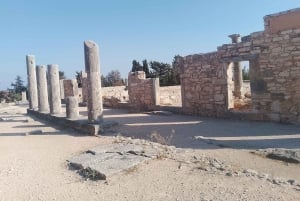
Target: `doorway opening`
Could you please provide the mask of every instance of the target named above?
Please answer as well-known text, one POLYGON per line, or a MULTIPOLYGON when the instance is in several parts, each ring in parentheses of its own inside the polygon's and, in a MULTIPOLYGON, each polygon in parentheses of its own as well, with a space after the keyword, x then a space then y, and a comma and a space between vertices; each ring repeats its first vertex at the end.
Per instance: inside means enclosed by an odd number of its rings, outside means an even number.
POLYGON ((228 78, 228 94, 230 98, 229 109, 233 109, 235 111, 248 111, 252 109, 251 89, 250 84, 250 78, 251 80, 250 71, 250 62, 246 60, 242 60, 244 61, 238 61, 230 62, 228 66, 227 74, 228 78))

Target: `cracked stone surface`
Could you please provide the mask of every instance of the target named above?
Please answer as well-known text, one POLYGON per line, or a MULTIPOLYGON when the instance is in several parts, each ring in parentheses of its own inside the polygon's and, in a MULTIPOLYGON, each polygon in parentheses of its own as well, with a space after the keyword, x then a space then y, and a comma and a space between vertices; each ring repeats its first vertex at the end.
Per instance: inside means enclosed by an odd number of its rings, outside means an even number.
POLYGON ((147 146, 132 144, 112 144, 108 145, 103 145, 95 147, 78 156, 76 156, 68 160, 70 168, 77 170, 79 174, 90 179, 95 180, 105 180, 109 176, 131 168, 150 159, 157 157, 159 153, 157 149, 152 148, 151 146, 147 146))

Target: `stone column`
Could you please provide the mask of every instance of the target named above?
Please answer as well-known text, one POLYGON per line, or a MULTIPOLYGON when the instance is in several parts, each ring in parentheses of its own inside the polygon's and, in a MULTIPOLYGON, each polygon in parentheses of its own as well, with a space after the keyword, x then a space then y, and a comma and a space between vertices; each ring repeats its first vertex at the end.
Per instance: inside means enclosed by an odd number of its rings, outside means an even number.
POLYGON ((58 65, 54 64, 50 64, 52 65, 48 65, 48 73, 49 89, 49 93, 50 109, 50 113, 53 114, 60 114, 61 112, 61 102, 60 91, 59 72, 58 65))
MULTIPOLYGON (((242 76, 242 68, 240 62, 233 62, 233 70, 234 88, 233 95, 238 98, 242 98, 243 81, 242 76)), ((233 34, 228 36, 231 38, 233 44, 239 43, 240 41, 240 35, 238 34, 233 34)))
POLYGON ((33 110, 37 110, 38 108, 38 98, 37 85, 36 72, 35 63, 35 59, 34 55, 28 55, 26 56, 27 70, 28 83, 29 101, 29 108, 33 110))
POLYGON ((230 37, 232 41, 233 44, 239 43, 240 41, 240 34, 234 34, 227 36, 230 37))
POLYGON ((85 41, 84 44, 85 66, 85 70, 87 74, 88 92, 88 118, 89 122, 94 123, 99 123, 103 122, 103 107, 102 103, 101 84, 100 70, 99 55, 98 45, 95 42, 91 41, 85 41))
POLYGON ((88 93, 87 78, 87 73, 82 71, 81 74, 82 91, 82 101, 83 103, 87 103, 88 99, 88 93))
POLYGON ((36 67, 37 75, 37 79, 38 97, 38 107, 40 112, 49 112, 48 94, 47 83, 46 66, 44 65, 40 65, 36 67))
POLYGON ((234 96, 240 98, 242 98, 243 79, 242 78, 242 68, 240 62, 234 62, 233 65, 233 69, 234 85, 234 96))
POLYGON ((160 89, 159 78, 152 78, 153 86, 153 90, 152 94, 153 93, 152 95, 154 100, 153 102, 155 106, 161 105, 160 104, 160 89))
POLYGON ((78 98, 73 96, 69 96, 67 97, 66 98, 66 117, 69 119, 77 119, 79 115, 78 104, 78 98))
POLYGON ((62 78, 60 81, 59 79, 60 85, 60 96, 62 100, 65 98, 64 91, 64 81, 62 78))
POLYGON ((22 97, 22 102, 28 101, 27 100, 27 98, 26 91, 22 91, 21 93, 22 97))

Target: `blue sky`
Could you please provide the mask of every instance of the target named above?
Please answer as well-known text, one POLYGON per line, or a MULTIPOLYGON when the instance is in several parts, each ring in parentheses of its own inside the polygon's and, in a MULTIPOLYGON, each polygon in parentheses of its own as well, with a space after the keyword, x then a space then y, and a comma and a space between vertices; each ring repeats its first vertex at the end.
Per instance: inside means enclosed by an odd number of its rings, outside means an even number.
POLYGON ((230 43, 229 34, 236 33, 247 35, 253 32, 263 30, 263 16, 277 12, 300 7, 300 0, 256 0, 246 1, 229 0, 225 1, 219 0, 92 0, 43 0, 1 0, 0 5, 0 22, 1 26, 0 37, 1 41, 0 56, 0 89, 6 89, 18 74, 26 81, 26 71, 25 54, 35 54, 37 64, 58 64, 68 78, 73 78, 76 71, 84 70, 83 41, 89 39, 93 40, 99 44, 100 50, 101 71, 105 75, 111 70, 119 70, 124 78, 131 69, 131 63, 133 59, 140 60, 147 59, 171 63, 175 55, 185 55, 213 51, 221 44, 230 43))

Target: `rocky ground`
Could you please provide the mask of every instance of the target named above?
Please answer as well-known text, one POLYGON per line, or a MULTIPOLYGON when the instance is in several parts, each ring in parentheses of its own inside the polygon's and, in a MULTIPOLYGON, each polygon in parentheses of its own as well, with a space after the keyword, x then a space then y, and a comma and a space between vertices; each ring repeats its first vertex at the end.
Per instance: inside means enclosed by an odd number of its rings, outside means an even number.
MULTIPOLYGON (((295 201, 300 200, 300 171, 299 164, 292 161, 266 158, 270 154, 290 156, 297 159, 298 155, 299 144, 295 143, 289 148, 272 150, 268 141, 268 150, 252 148, 242 149, 243 143, 236 147, 226 141, 218 139, 200 139, 193 138, 193 147, 186 146, 189 141, 185 141, 180 134, 183 128, 171 122, 167 126, 174 125, 177 131, 173 133, 176 146, 165 146, 145 140, 138 139, 135 132, 143 134, 150 133, 149 139, 171 143, 172 139, 167 139, 159 128, 159 124, 155 125, 156 134, 148 127, 137 128, 132 130, 130 122, 111 132, 110 136, 93 137, 81 135, 70 130, 61 130, 52 125, 31 118, 25 115, 25 107, 13 106, 0 107, 0 200, 94 200, 204 200, 280 200, 295 201), (97 150, 97 147, 110 144, 121 145, 127 144, 155 147, 161 151, 154 158, 124 171, 119 172, 106 178, 106 180, 93 180, 78 174, 76 170, 70 170, 68 160, 90 150, 97 150), (127 136, 114 136, 112 132, 122 134, 127 136), (132 132, 133 136, 127 137, 132 132), (223 141, 225 146, 220 146, 223 141), (180 147, 180 139, 183 143, 180 147)), ((265 133, 273 129, 262 129, 271 126, 276 131, 289 131, 289 136, 293 135, 292 141, 297 142, 294 134, 298 134, 297 127, 279 128, 272 125, 263 125, 260 129, 265 133)), ((188 136, 197 136, 191 125, 190 132, 183 132, 188 136)), ((162 123, 159 116, 152 115, 151 118, 159 119, 158 122, 162 123)), ((180 119, 181 125, 188 124, 180 119)), ((171 119, 180 117, 162 117, 171 119)), ((199 130, 198 135, 204 136, 199 130)), ((143 120, 149 117, 143 116, 143 120)), ((193 118, 190 122, 196 122, 193 118)), ((147 121, 143 121, 144 127, 147 121)), ((207 128, 202 126, 205 132, 207 128)), ((250 128, 252 123, 248 122, 250 128)), ((216 127, 211 129, 216 131, 216 127)))

